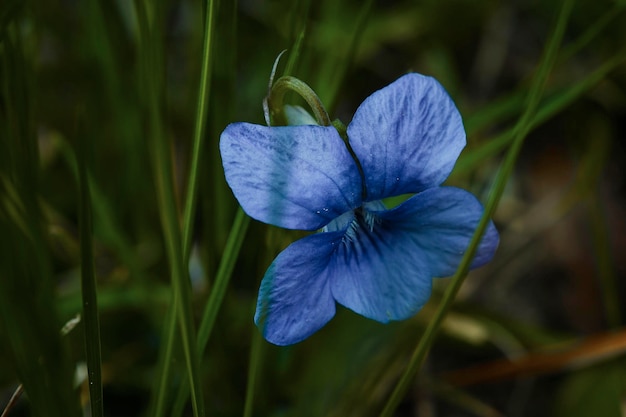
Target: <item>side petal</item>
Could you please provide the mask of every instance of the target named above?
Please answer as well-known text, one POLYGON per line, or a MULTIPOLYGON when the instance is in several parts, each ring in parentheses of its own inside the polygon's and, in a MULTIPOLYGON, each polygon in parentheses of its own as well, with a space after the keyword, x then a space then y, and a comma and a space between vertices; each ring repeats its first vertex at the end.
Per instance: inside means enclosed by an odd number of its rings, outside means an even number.
POLYGON ((335 303, 330 288, 328 266, 332 253, 341 240, 343 232, 328 232, 311 235, 295 242, 278 255, 267 271, 261 283, 254 320, 266 339, 273 344, 284 346, 299 342, 307 338, 326 324, 335 314, 335 303))
POLYGON ((388 86, 372 94, 360 105, 347 129, 349 141, 362 166, 365 176, 368 201, 406 193, 416 193, 428 188, 440 185, 449 175, 461 151, 465 145, 466 139, 461 117, 455 105, 443 87, 432 77, 412 73, 404 76, 388 86))
POLYGON ((268 127, 245 123, 235 123, 227 126, 220 137, 220 148, 226 179, 234 194, 246 213, 259 221, 290 229, 313 230, 318 229, 343 213, 361 204, 361 179, 357 166, 334 127, 303 126, 268 127))
MULTIPOLYGON (((434 187, 412 197, 392 210, 386 211, 378 214, 383 221, 394 225, 394 229, 400 229, 407 237, 426 257, 433 276, 440 277, 450 276, 455 273, 474 233, 484 210, 483 206, 470 192, 454 187, 434 187)), ((471 265, 471 269, 479 267, 487 263, 492 259, 499 244, 499 235, 493 223, 490 220, 471 265)))
MULTIPOLYGON (((351 239, 344 240, 336 252, 332 266, 334 273, 331 283, 332 292, 336 301, 359 314, 381 322, 405 319, 415 314, 426 302, 430 296, 433 277, 450 275, 455 271, 466 248, 482 213, 482 207, 471 194, 459 189, 448 187, 436 187, 416 195, 393 210, 383 211, 370 211, 363 214, 353 228, 351 239)), ((472 266, 476 267, 486 262, 492 257, 498 242, 497 232, 491 223, 472 266)))

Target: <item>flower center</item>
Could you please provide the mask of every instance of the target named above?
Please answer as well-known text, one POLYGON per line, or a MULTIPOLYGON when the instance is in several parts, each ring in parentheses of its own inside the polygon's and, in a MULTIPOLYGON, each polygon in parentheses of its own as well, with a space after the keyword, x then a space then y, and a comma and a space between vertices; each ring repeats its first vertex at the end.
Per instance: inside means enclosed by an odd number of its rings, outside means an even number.
POLYGON ((366 202, 361 206, 353 210, 347 212, 336 218, 323 228, 321 232, 328 232, 345 230, 345 239, 352 241, 358 238, 359 229, 364 229, 371 233, 373 232, 376 225, 381 223, 381 218, 375 213, 386 209, 382 201, 377 200, 370 202, 366 202))
POLYGON ((380 219, 376 215, 369 211, 365 209, 362 206, 355 210, 355 221, 360 225, 366 228, 372 233, 375 224, 380 222, 380 219))

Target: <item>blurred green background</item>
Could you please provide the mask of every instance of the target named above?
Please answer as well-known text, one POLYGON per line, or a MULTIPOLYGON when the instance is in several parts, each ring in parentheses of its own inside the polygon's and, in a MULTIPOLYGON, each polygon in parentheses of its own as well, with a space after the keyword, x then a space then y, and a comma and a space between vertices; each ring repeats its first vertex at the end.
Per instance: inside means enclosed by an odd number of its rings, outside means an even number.
MULTIPOLYGON (((262 104, 274 60, 283 49, 288 50, 277 70, 295 75, 315 89, 331 115, 347 124, 363 99, 410 70, 434 76, 446 87, 464 117, 469 142, 448 182, 470 190, 484 203, 512 137, 511 130, 524 111, 528 90, 562 6, 558 1, 435 0, 413 1, 199 1, 1 0, 0 17, 0 411, 21 382, 27 391, 7 415, 89 415, 85 343, 93 348, 98 340, 81 323, 65 337, 58 334, 63 324, 83 310, 86 265, 93 265, 99 313, 104 416, 149 416, 160 399, 165 415, 176 415, 171 406, 188 369, 185 342, 174 339, 170 374, 163 380, 169 311, 175 286, 170 242, 189 268, 192 290, 185 305, 190 323, 198 327, 218 275, 228 282, 223 298, 209 304, 219 309, 207 345, 194 369, 208 416, 244 415, 265 416, 377 416, 441 298, 447 279, 437 280, 431 302, 414 319, 388 325, 377 324, 339 307, 336 319, 309 339, 293 347, 279 348, 262 341, 252 321, 259 282, 271 260, 283 248, 302 235, 236 217, 237 205, 223 177, 218 148, 219 134, 230 121, 263 122, 262 104), (212 31, 207 112, 198 112, 205 27, 212 31), (191 169, 197 177, 197 201, 189 223, 184 218, 191 169), (173 203, 175 227, 192 226, 182 238, 168 232, 167 201, 173 203), (244 238, 240 250, 226 245, 234 221, 233 238, 244 238), (205 141, 200 150, 193 147, 197 132, 205 141), (161 194, 169 178, 173 195, 161 194), (226 253, 234 258, 224 273, 226 253), (192 246, 180 251, 188 237, 192 246), (198 131, 198 117, 207 124, 198 131)), ((624 1, 575 1, 530 131, 494 217, 502 240, 493 263, 470 273, 418 377, 398 409, 397 416, 626 416, 626 333, 624 329, 626 254, 626 18, 624 1)), ((189 403, 182 415, 193 415, 189 403)))

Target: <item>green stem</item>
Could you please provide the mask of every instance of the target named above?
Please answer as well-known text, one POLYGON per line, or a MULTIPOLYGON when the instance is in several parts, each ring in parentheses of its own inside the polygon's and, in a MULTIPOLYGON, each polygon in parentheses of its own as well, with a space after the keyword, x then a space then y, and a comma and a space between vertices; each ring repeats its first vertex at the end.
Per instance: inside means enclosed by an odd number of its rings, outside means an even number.
POLYGON ((445 292, 441 302, 420 340, 404 372, 379 417, 391 417, 408 390, 415 376, 421 367, 440 327, 458 292, 470 268, 471 263, 486 229, 503 193, 525 138, 531 127, 531 122, 541 97, 547 77, 554 63, 557 50, 562 38, 569 15, 573 4, 573 0, 564 0, 562 8, 553 34, 545 49, 543 59, 535 76, 529 93, 527 105, 517 124, 513 128, 513 142, 498 173, 494 186, 491 192, 482 217, 458 268, 445 292))

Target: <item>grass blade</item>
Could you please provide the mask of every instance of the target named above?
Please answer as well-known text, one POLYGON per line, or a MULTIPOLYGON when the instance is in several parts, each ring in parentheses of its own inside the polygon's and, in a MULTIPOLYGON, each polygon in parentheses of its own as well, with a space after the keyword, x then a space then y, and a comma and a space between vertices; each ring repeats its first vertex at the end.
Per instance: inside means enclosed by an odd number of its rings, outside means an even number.
POLYGON ((212 0, 207 0, 204 33, 200 87, 196 112, 196 121, 194 130, 193 145, 191 168, 190 169, 183 221, 183 250, 185 262, 189 257, 192 235, 193 220, 196 208, 199 164, 204 142, 204 137, 209 99, 212 62, 212 41, 214 29, 214 19, 216 5, 216 1, 212 0))
MULTIPOLYGON (((196 111, 196 121, 194 130, 193 147, 191 158, 191 165, 188 182, 187 196, 184 208, 182 246, 183 258, 183 263, 187 266, 189 257, 192 239, 192 229, 196 208, 200 157, 203 149, 208 105, 209 101, 212 61, 212 41, 214 29, 215 1, 209 0, 205 6, 206 11, 204 32, 200 88, 196 111)), ((178 308, 179 299, 174 295, 165 320, 165 331, 163 339, 165 343, 164 349, 161 350, 159 360, 159 376, 157 380, 155 393, 151 407, 151 415, 158 417, 165 415, 168 384, 172 361, 176 331, 176 321, 174 317, 178 308)))
MULTIPOLYGON (((614 57, 606 62, 599 68, 577 83, 572 87, 554 94, 545 100, 532 119, 529 123, 531 130, 541 125, 577 100, 584 94, 588 92, 610 73, 614 70, 626 60, 626 55, 623 50, 616 53, 614 57)), ((460 157, 451 176, 460 176, 466 174, 481 163, 487 158, 494 156, 508 145, 514 138, 514 130, 509 130, 495 137, 487 142, 479 148, 467 152, 460 157)))
MULTIPOLYGON (((246 234, 250 219, 240 207, 237 211, 227 242, 225 250, 217 272, 215 281, 212 290, 204 311, 198 334, 198 351, 203 352, 207 344, 215 322, 216 317, 222 302, 244 239, 246 234)), ((182 382, 174 407, 174 411, 171 416, 177 416, 181 415, 189 390, 189 386, 182 382)))
POLYGON ((255 327, 253 330, 252 343, 249 361, 249 367, 247 379, 246 394, 244 408, 243 417, 252 417, 254 408, 254 397, 257 379, 261 364, 261 360, 263 356, 264 344, 261 333, 255 327))
POLYGON ((87 149, 87 138, 81 137, 80 140, 78 161, 79 181, 79 222, 81 269, 81 281, 85 345, 88 374, 91 416, 96 417, 103 417, 103 400, 101 362, 101 346, 96 277, 95 278, 92 235, 93 231, 92 205, 89 182, 88 169, 90 158, 90 153, 87 149))
POLYGON ((199 371, 199 362, 191 305, 191 295, 190 284, 184 262, 183 245, 176 204, 169 144, 163 133, 160 110, 163 100, 161 73, 163 62, 160 52, 160 9, 149 9, 152 4, 148 1, 138 1, 136 5, 141 37, 140 47, 141 79, 144 79, 143 98, 146 108, 149 131, 153 141, 151 145, 153 161, 153 174, 156 182, 158 203, 168 260, 176 310, 185 362, 191 390, 192 407, 194 416, 201 417, 205 415, 199 371))
POLYGON ((414 377, 419 370, 434 340, 439 328, 466 276, 483 234, 498 204, 513 168, 524 140, 531 127, 531 122, 542 95, 545 83, 556 59, 556 55, 573 5, 573 0, 564 0, 554 31, 544 51, 544 55, 533 80, 526 107, 518 122, 513 128, 513 144, 509 150, 498 174, 487 203, 483 215, 457 270, 445 292, 437 311, 422 336, 412 356, 408 365, 388 400, 380 416, 385 417, 391 417, 410 386, 414 377))
POLYGON ((30 414, 63 417, 79 416, 78 402, 72 386, 72 367, 58 331, 59 322, 55 306, 56 294, 45 224, 38 199, 40 195, 40 164, 35 121, 33 115, 33 88, 35 81, 33 70, 33 56, 29 55, 24 32, 21 28, 24 22, 10 21, 0 35, 3 40, 0 49, 0 94, 3 103, 0 115, 0 240, 0 333, 3 337, 3 347, 9 356, 10 378, 18 377, 28 396, 30 414))

